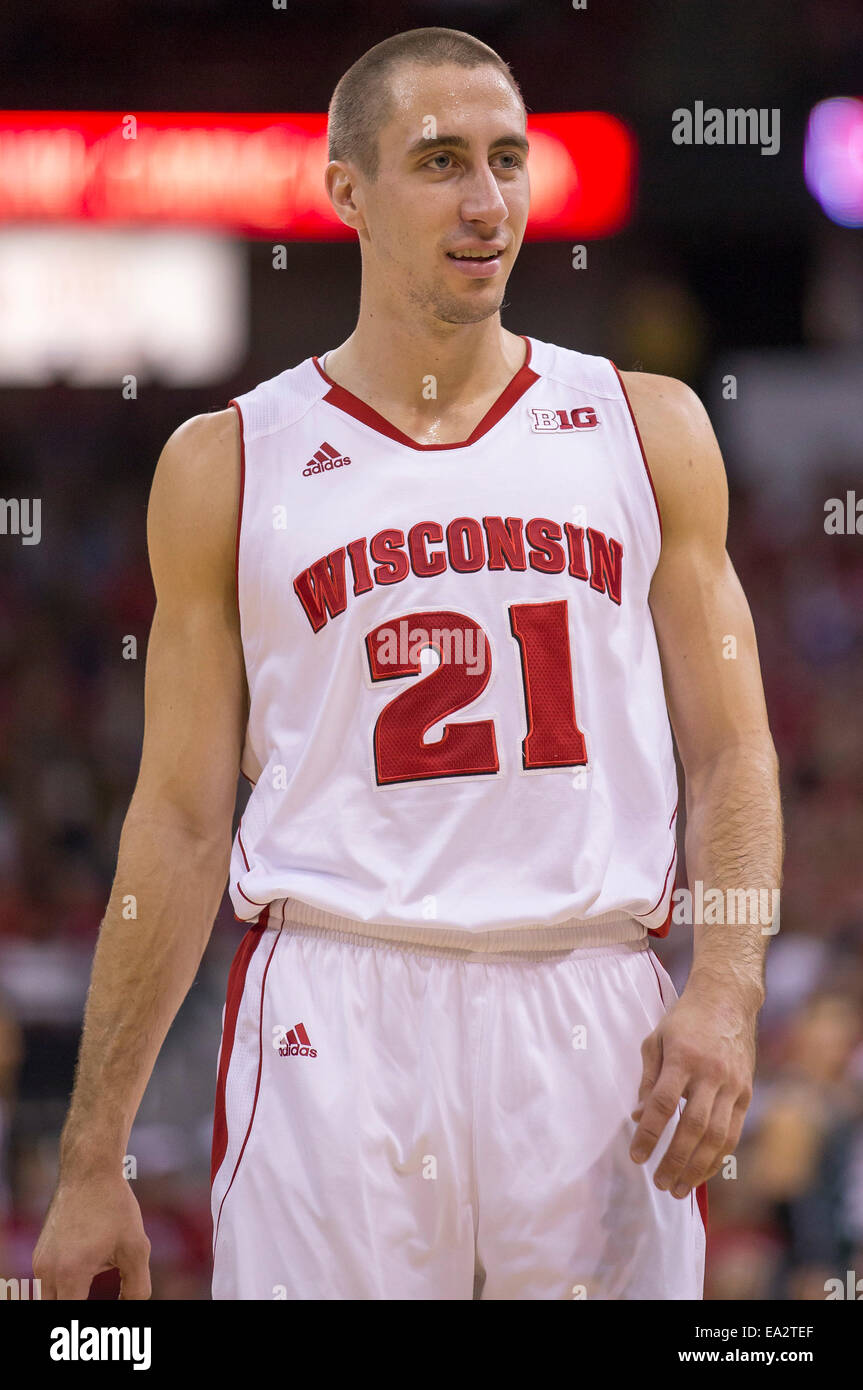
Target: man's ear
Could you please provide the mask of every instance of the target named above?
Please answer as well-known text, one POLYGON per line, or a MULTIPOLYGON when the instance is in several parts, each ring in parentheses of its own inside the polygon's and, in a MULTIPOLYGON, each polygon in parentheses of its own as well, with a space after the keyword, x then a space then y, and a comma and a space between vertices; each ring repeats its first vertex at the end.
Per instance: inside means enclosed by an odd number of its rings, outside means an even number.
POLYGON ((334 160, 329 162, 325 171, 325 184, 328 196, 333 207, 340 220, 346 225, 358 231, 365 227, 362 211, 362 195, 355 169, 348 161, 334 160))

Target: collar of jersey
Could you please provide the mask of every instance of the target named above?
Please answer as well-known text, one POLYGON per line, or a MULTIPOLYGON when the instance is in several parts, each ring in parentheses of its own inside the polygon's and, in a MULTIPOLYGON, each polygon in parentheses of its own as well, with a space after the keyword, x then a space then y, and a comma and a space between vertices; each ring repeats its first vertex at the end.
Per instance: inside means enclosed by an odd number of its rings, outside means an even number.
POLYGON ((526 335, 520 334, 526 345, 526 355, 522 365, 466 439, 452 443, 420 443, 408 436, 355 394, 332 380, 324 370, 317 356, 312 357, 314 366, 331 388, 322 399, 355 418, 368 427, 407 447, 423 451, 438 451, 462 448, 472 445, 502 419, 540 375, 529 366, 532 354, 532 342, 526 335))

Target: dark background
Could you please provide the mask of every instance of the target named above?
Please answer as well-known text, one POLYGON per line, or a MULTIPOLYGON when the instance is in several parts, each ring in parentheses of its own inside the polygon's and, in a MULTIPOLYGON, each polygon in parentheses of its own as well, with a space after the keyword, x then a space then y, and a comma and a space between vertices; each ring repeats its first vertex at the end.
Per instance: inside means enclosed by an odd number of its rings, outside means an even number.
MULTIPOLYGON (((708 1297, 824 1299, 825 1280, 863 1272, 863 569, 860 537, 824 533, 825 500, 863 487, 863 232, 831 223, 807 191, 802 174, 803 137, 812 104, 832 95, 863 96, 863 6, 842 0, 655 3, 589 0, 584 13, 562 3, 355 3, 295 0, 286 9, 216 0, 84 1, 0 7, 0 107, 125 110, 325 111, 336 80, 365 49, 392 33, 430 23, 469 30, 510 62, 531 111, 606 110, 625 118, 640 145, 634 220, 619 236, 589 244, 587 271, 572 271, 568 242, 526 242, 511 278, 502 322, 511 330, 686 380, 705 400, 724 450, 731 486, 730 554, 752 605, 781 776, 788 848, 780 932, 771 947, 757 1087, 734 1172, 712 1180, 708 1297), (671 111, 701 99, 706 106, 780 108, 782 145, 775 157, 750 147, 678 147, 671 141, 671 111), (738 379, 737 399, 724 400, 719 383, 729 371, 738 379)), ((0 493, 43 499, 43 542, 29 548, 0 536, 0 1274, 25 1276, 56 1173, 56 1143, 69 1092, 90 958, 111 883, 120 828, 136 776, 143 719, 143 662, 120 659, 123 635, 136 634, 142 659, 154 603, 144 543, 147 493, 159 450, 176 425, 312 354, 336 347, 352 330, 359 301, 359 253, 355 244, 289 244, 288 269, 274 272, 270 242, 246 244, 251 312, 249 355, 231 379, 197 391, 147 384, 133 403, 113 389, 0 389, 0 493)), ((242 931, 225 901, 201 972, 163 1050, 130 1141, 152 1253, 155 1298, 209 1298, 208 1156, 224 976, 242 931)), ((691 933, 679 926, 659 949, 680 988, 686 976, 691 933)))

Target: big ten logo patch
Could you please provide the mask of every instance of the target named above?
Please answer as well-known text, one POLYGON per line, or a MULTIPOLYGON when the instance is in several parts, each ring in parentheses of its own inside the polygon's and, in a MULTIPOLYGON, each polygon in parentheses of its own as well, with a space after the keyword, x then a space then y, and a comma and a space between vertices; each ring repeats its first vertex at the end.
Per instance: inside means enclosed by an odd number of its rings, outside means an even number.
POLYGON ((568 409, 558 409, 531 407, 529 411, 532 431, 544 433, 598 428, 600 421, 593 406, 579 406, 568 409))

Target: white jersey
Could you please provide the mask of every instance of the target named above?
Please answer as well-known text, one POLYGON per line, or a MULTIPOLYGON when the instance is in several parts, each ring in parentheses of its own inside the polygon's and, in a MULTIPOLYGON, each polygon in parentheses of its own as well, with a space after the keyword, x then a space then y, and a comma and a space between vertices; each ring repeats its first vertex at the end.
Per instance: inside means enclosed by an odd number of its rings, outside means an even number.
POLYGON ((661 523, 646 461, 620 376, 611 361, 526 337, 526 362, 466 440, 453 444, 418 444, 326 374, 324 361, 311 357, 232 401, 242 418, 243 476, 237 548, 239 613, 251 705, 241 767, 253 787, 233 845, 230 891, 236 917, 252 923, 286 911, 293 921, 381 937, 500 951, 634 939, 668 924, 676 864, 677 781, 658 648, 647 596, 661 546, 661 523))

